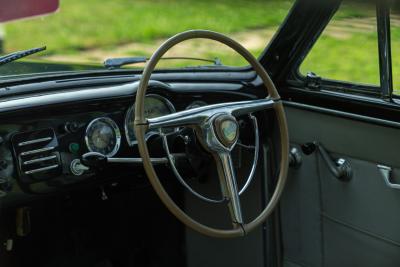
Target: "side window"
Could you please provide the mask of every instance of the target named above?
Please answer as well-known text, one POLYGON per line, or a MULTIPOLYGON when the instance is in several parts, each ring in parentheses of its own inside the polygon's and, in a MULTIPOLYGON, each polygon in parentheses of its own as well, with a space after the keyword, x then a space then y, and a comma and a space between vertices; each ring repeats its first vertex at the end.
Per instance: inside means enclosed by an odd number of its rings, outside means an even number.
POLYGON ((391 9, 390 19, 391 33, 391 46, 392 64, 393 94, 400 96, 400 2, 395 2, 391 9))
POLYGON ((301 65, 299 71, 304 77, 307 73, 311 72, 324 79, 336 80, 348 82, 379 86, 380 82, 379 73, 379 58, 377 32, 376 9, 375 5, 367 5, 360 1, 355 2, 343 1, 339 9, 312 48, 301 65))

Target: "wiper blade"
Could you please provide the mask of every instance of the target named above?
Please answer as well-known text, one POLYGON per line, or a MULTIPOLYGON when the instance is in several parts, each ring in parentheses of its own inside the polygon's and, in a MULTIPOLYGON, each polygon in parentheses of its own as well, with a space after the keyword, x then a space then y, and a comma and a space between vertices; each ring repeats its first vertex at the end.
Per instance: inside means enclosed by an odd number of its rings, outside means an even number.
MULTIPOLYGON (((119 68, 125 65, 141 63, 145 63, 150 59, 146 57, 126 57, 124 58, 114 58, 106 59, 103 64, 106 68, 111 69, 119 68)), ((222 62, 219 58, 211 59, 207 59, 192 57, 162 57, 161 60, 194 60, 208 62, 213 63, 213 65, 218 66, 222 66, 222 62)))
POLYGON ((105 60, 104 63, 103 63, 106 68, 111 69, 119 68, 124 65, 142 63, 144 63, 149 59, 145 57, 125 57, 123 58, 110 58, 105 60))
POLYGON ((30 55, 46 50, 46 46, 44 46, 42 47, 35 48, 19 51, 15 52, 2 56, 0 56, 0 66, 17 60, 30 55))

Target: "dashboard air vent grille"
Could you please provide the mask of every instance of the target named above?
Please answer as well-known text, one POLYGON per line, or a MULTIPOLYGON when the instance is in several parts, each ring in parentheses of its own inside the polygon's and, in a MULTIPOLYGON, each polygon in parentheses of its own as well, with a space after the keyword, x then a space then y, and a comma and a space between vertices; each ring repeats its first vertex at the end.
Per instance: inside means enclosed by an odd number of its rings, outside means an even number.
POLYGON ((35 131, 16 133, 11 139, 14 151, 14 153, 18 163, 18 170, 21 181, 31 183, 50 179, 56 177, 61 174, 62 170, 60 159, 60 155, 57 149, 58 147, 58 141, 53 129, 52 128, 35 131))

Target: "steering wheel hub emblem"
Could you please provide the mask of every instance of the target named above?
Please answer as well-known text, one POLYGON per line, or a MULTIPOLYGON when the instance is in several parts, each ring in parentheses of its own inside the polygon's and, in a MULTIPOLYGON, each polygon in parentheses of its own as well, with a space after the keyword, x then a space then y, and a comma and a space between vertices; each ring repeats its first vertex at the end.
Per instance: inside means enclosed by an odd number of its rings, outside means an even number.
POLYGON ((234 117, 230 115, 220 115, 215 118, 214 123, 214 128, 216 135, 218 139, 225 147, 229 148, 233 146, 236 142, 238 138, 239 134, 239 127, 235 117, 234 117))
POLYGON ((229 142, 233 142, 236 138, 237 134, 237 124, 230 120, 226 120, 221 123, 221 131, 223 134, 224 139, 229 142))

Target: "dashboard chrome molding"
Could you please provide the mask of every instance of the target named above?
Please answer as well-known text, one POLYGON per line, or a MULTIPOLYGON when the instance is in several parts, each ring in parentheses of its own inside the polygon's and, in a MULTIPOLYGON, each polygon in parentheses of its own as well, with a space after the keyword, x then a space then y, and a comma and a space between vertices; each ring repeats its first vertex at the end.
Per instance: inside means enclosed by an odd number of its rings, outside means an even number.
MULTIPOLYGON (((12 112, 29 108, 37 108, 52 105, 56 105, 80 102, 81 101, 93 101, 112 98, 123 97, 131 97, 135 95, 139 85, 139 81, 135 81, 119 85, 91 85, 94 87, 83 87, 86 89, 76 89, 80 87, 71 83, 70 87, 65 88, 65 82, 62 89, 54 86, 57 90, 42 92, 33 92, 29 93, 28 89, 12 88, 14 92, 22 92, 18 95, 4 95, 0 101, 0 114, 4 112, 12 112)), ((214 92, 220 90, 233 92, 238 91, 244 86, 237 82, 235 78, 231 83, 221 80, 216 79, 214 84, 210 82, 198 84, 189 80, 178 82, 173 82, 169 83, 156 80, 149 80, 149 88, 159 88, 171 92, 214 92)), ((163 77, 163 80, 176 77, 176 75, 163 74, 162 76, 158 75, 153 76, 155 79, 163 77)), ((252 73, 249 77, 254 77, 252 73)), ((207 75, 211 75, 209 72, 207 75)))

